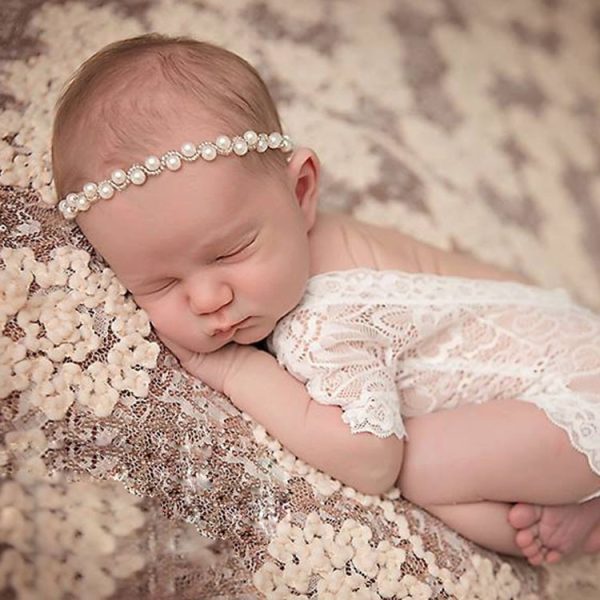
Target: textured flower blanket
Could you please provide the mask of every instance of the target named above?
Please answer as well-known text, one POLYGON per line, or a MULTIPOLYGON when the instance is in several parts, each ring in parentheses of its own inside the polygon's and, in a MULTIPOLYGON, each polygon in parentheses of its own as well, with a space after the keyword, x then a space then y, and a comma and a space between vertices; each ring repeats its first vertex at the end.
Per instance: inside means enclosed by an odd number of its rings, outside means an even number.
POLYGON ((450 0, 402 0, 277 2, 265 0, 92 0, 86 1, 2 0, 0 14, 0 596, 20 598, 237 598, 590 599, 600 597, 600 557, 590 557, 534 570, 524 562, 482 551, 394 492, 378 498, 361 495, 299 461, 224 398, 184 373, 160 346, 146 319, 74 226, 64 224, 50 208, 56 201, 51 188, 49 138, 53 106, 64 83, 80 62, 110 41, 150 31, 190 35, 227 46, 253 62, 270 85, 290 135, 315 149, 324 163, 322 209, 348 212, 365 221, 389 225, 447 249, 456 248, 503 267, 520 271, 542 286, 565 286, 581 303, 600 311, 600 79, 598 75, 600 6, 593 0, 525 0, 518 2, 450 0))

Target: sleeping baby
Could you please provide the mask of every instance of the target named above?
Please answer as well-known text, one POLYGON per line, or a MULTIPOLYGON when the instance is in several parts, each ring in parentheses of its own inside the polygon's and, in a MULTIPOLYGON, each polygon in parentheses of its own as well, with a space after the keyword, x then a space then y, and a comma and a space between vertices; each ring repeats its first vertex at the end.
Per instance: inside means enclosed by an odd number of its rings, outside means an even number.
POLYGON ((564 289, 544 290, 515 275, 457 253, 445 252, 402 233, 318 210, 319 160, 311 149, 295 145, 284 132, 270 93, 255 69, 239 56, 216 46, 190 39, 151 34, 110 44, 85 62, 70 81, 58 103, 52 141, 54 181, 63 217, 75 222, 150 319, 157 334, 186 370, 229 398, 298 457, 363 493, 380 494, 397 485, 404 497, 423 507, 467 538, 497 552, 526 557, 531 564, 552 563, 569 554, 600 551, 600 317, 573 302, 564 289))

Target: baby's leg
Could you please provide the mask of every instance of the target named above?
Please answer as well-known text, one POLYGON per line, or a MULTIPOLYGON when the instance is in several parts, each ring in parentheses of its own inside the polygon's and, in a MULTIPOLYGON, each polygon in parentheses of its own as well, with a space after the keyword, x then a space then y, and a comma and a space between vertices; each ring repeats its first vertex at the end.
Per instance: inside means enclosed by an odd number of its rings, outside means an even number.
POLYGON ((425 508, 466 537, 490 549, 510 554, 525 554, 533 564, 539 564, 543 543, 538 538, 517 546, 514 530, 509 523, 510 502, 524 501, 547 504, 563 504, 576 501, 600 488, 600 479, 590 470, 586 457, 572 448, 565 433, 550 422, 543 412, 532 404, 513 400, 466 406, 406 420, 406 426, 409 438, 405 448, 404 461, 398 484, 404 496, 425 508))
POLYGON ((403 495, 421 506, 476 502, 484 500, 508 502, 525 502, 549 505, 574 503, 600 489, 600 478, 591 470, 586 457, 571 446, 566 433, 551 422, 542 410, 530 403, 517 400, 496 400, 481 404, 473 404, 406 419, 408 438, 404 452, 404 460, 398 483, 403 495))
POLYGON ((465 503, 453 505, 431 505, 423 507, 461 535, 488 549, 501 553, 522 557, 523 553, 515 540, 515 532, 508 522, 508 514, 512 505, 504 502, 486 502, 465 503))

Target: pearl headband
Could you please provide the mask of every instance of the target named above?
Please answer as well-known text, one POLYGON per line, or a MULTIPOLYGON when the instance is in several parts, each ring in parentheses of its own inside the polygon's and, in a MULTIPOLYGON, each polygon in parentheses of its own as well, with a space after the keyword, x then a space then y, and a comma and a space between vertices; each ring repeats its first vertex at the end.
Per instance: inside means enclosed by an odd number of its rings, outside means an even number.
POLYGON ((176 171, 180 169, 183 161, 192 162, 200 158, 206 161, 212 161, 219 155, 229 156, 232 152, 241 157, 251 150, 262 153, 269 149, 279 149, 283 152, 289 152, 294 148, 289 136, 276 132, 270 134, 247 131, 241 136, 235 136, 231 139, 225 135, 218 136, 214 142, 204 141, 197 145, 190 142, 184 143, 179 151, 175 150, 168 151, 160 157, 153 155, 147 157, 142 164, 134 164, 126 171, 119 169, 114 170, 109 179, 97 183, 89 182, 84 185, 81 192, 68 194, 58 204, 58 209, 66 220, 73 220, 79 212, 87 211, 91 205, 101 198, 107 200, 113 197, 115 191, 122 191, 132 184, 139 186, 145 183, 148 176, 158 175, 165 170, 176 171))

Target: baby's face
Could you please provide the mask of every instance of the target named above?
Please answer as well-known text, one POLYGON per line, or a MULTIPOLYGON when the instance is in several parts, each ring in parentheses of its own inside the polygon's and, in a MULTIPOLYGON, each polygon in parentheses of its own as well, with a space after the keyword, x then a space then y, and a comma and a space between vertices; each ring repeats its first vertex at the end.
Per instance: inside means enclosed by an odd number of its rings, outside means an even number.
POLYGON ((146 310, 157 332, 193 351, 204 353, 216 350, 231 341, 248 344, 261 340, 272 331, 277 321, 294 307, 301 299, 309 273, 308 223, 295 198, 292 184, 244 169, 239 163, 245 158, 225 157, 208 164, 200 161, 184 166, 176 173, 166 171, 139 187, 131 186, 108 201, 102 200, 78 218, 78 223, 92 244, 105 259, 139 306, 146 310))

